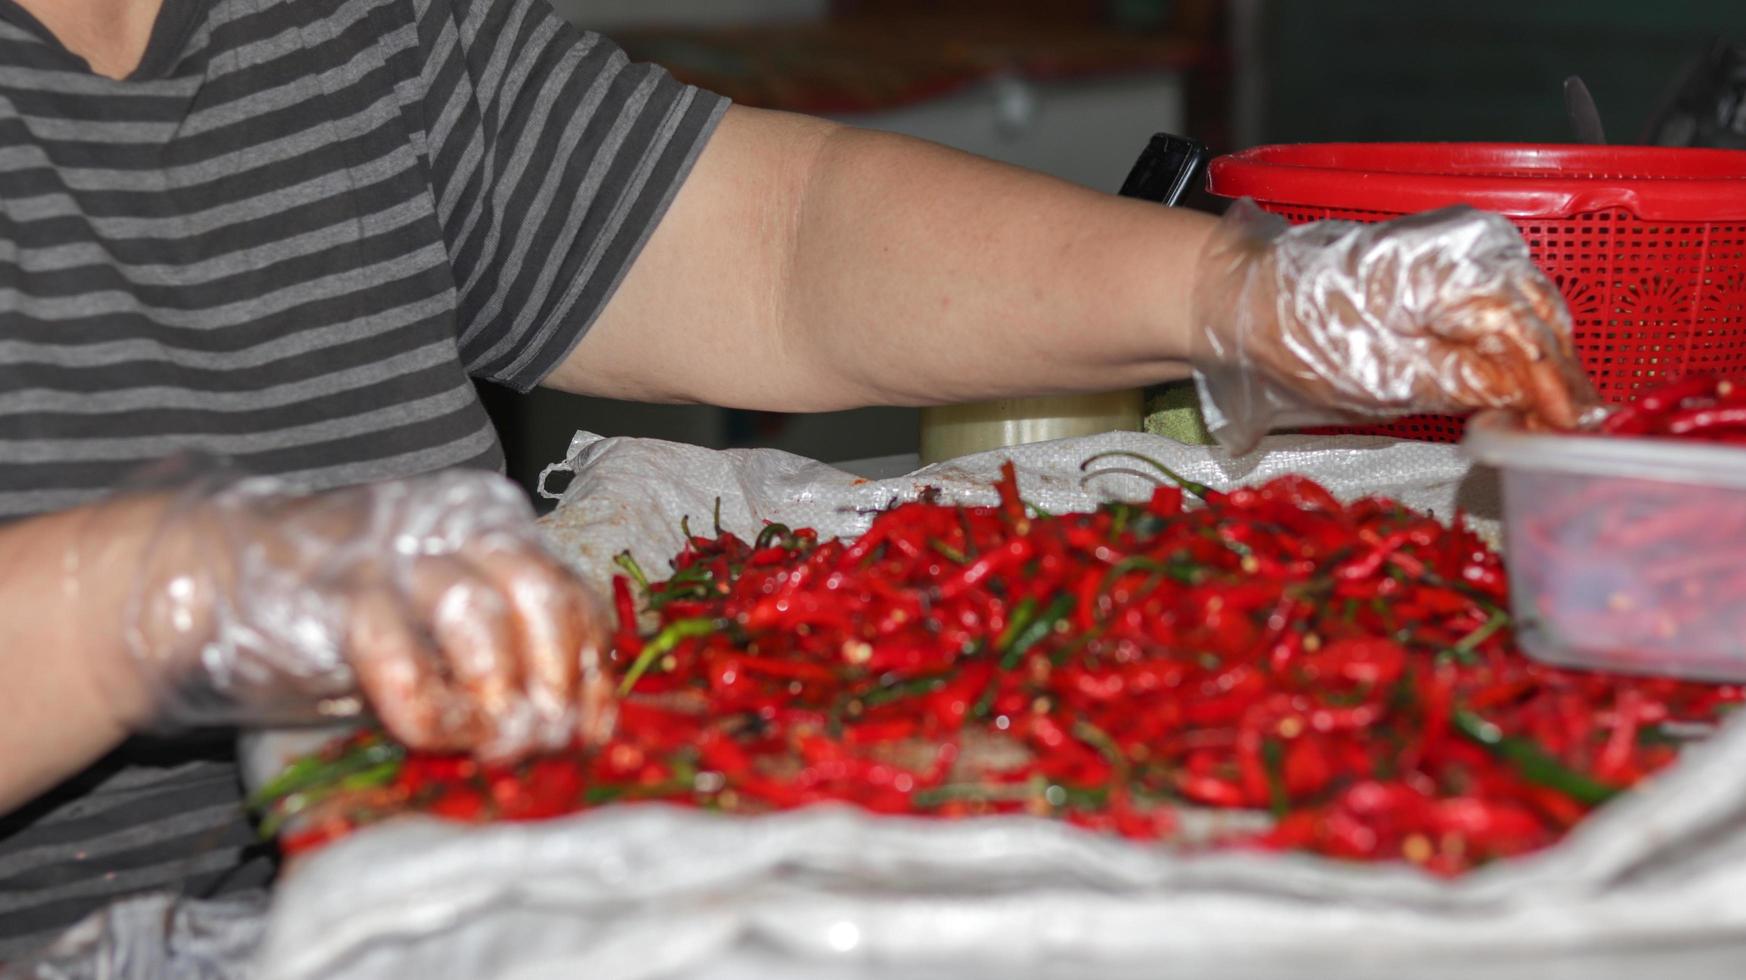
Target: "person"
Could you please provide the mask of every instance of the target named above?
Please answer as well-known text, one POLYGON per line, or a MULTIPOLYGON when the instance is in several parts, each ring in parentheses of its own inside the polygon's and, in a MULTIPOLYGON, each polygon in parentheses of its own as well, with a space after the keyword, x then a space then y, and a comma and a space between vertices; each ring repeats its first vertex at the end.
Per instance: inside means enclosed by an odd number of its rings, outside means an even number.
POLYGON ((1458 210, 1371 227, 1313 225, 1287 232, 1241 206, 1223 219, 1105 195, 917 141, 726 104, 566 23, 537 0, 0 0, 0 517, 0 927, 0 960, 19 955, 109 898, 151 888, 256 888, 270 874, 243 816, 226 726, 347 717, 369 707, 405 741, 507 758, 584 736, 607 709, 596 677, 603 625, 592 595, 541 547, 526 504, 495 474, 502 458, 470 378, 617 398, 796 412, 1128 388, 1196 375, 1227 444, 1238 449, 1283 420, 1496 406, 1566 427, 1593 401, 1570 350, 1568 315, 1505 222, 1458 210))

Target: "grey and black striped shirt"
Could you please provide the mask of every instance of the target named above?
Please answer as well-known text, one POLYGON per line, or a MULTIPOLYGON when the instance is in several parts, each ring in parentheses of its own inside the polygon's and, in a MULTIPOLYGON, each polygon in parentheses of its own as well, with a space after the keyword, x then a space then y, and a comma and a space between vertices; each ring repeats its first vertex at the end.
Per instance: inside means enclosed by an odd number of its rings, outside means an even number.
MULTIPOLYGON (((598 314, 676 190, 725 105, 560 20, 542 0, 166 0, 142 66, 127 80, 99 78, 10 0, 0 0, 0 518, 25 516, 95 500, 137 466, 179 450, 207 451, 317 488, 454 466, 500 466, 500 452, 469 377, 530 388, 562 360, 598 314)), ((0 819, 0 961, 12 957, 112 896, 150 888, 210 889, 256 882, 228 741, 135 743, 37 803, 0 819)))

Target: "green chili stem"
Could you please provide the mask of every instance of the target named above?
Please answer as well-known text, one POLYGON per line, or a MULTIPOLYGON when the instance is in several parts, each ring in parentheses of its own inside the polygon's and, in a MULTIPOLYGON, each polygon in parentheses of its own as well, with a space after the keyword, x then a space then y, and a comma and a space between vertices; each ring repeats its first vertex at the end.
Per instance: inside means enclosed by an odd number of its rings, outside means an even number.
POLYGON ((406 756, 404 747, 393 741, 380 737, 354 748, 339 758, 329 760, 316 755, 299 760, 250 796, 248 806, 253 809, 261 810, 295 794, 337 783, 349 776, 391 763, 397 768, 406 756))
POLYGON ((685 597, 687 593, 696 590, 702 590, 702 597, 709 595, 712 590, 714 576, 706 565, 700 564, 690 566, 674 574, 664 582, 654 584, 662 586, 658 593, 651 588, 647 604, 651 611, 659 610, 672 601, 685 597))
POLYGON ((1254 549, 1246 543, 1230 537, 1215 528, 1209 528, 1202 532, 1203 536, 1220 544, 1228 550, 1242 558, 1249 558, 1254 557, 1254 549))
POLYGON ((959 565, 968 565, 970 560, 966 554, 953 547, 943 540, 937 537, 930 537, 927 544, 935 551, 952 562, 959 565))
MULTIPOLYGON (((1179 562, 1163 562, 1140 556, 1131 556, 1120 561, 1110 567, 1099 586, 1098 595, 1106 596, 1121 577, 1135 571, 1147 571, 1157 575, 1167 576, 1181 584, 1192 585, 1198 580, 1201 569, 1189 563, 1179 562)), ((1151 591, 1149 586, 1145 591, 1151 591)))
POLYGON ((650 585, 649 579, 628 550, 618 554, 614 559, 614 563, 628 574, 647 595, 650 585))
POLYGON ((912 804, 918 808, 931 808, 956 801, 999 802, 1022 802, 1040 797, 1058 808, 1077 806, 1088 807, 1100 807, 1107 801, 1108 790, 1067 786, 1063 784, 1035 781, 1026 783, 994 784, 954 784, 919 790, 911 798, 912 804), (1056 804, 1048 798, 1052 795, 1061 796, 1061 802, 1056 804))
POLYGON ((583 792, 582 800, 586 806, 596 806, 608 803, 663 799, 688 792, 695 792, 695 777, 685 780, 675 778, 649 786, 618 784, 588 786, 583 792))
POLYGON ((1126 528, 1132 512, 1132 507, 1124 502, 1117 502, 1110 507, 1111 519, 1111 530, 1113 538, 1118 538, 1126 528))
POLYGON ((1453 647, 1454 653, 1465 662, 1470 662, 1477 648, 1510 622, 1510 615, 1505 611, 1500 609, 1493 612, 1492 616, 1483 624, 1468 634, 1453 647))
POLYGON ((1618 794, 1619 789, 1566 766, 1529 740, 1506 735, 1495 725, 1470 710, 1458 709, 1453 713, 1453 721, 1458 731, 1508 763, 1527 781, 1564 793, 1581 804, 1593 806, 1602 804, 1618 794))
POLYGON ((1290 811, 1290 800, 1283 773, 1284 763, 1284 748, 1278 740, 1269 738, 1264 740, 1261 746, 1262 758, 1265 770, 1271 811, 1275 819, 1283 819, 1290 811))
POLYGON ((1074 597, 1068 593, 1056 597, 1039 617, 1020 632, 1003 655, 1000 666, 1003 671, 1010 671, 1017 668, 1028 650, 1046 637, 1063 618, 1071 612, 1075 604, 1074 597))
POLYGON ((658 593, 652 593, 647 601, 647 606, 650 611, 658 611, 671 602, 684 598, 703 598, 708 596, 710 592, 709 584, 703 582, 683 583, 676 587, 669 586, 658 593))
POLYGON ((773 522, 765 526, 759 533, 756 538, 753 546, 755 550, 761 550, 769 546, 778 537, 788 539, 792 537, 792 530, 787 525, 773 522))
POLYGON ((972 526, 968 512, 960 504, 956 509, 959 524, 964 536, 964 553, 969 560, 977 557, 979 550, 976 545, 972 526))
POLYGON ((1053 666, 1063 666, 1071 656, 1079 653, 1091 642, 1101 637, 1104 632, 1104 626, 1100 624, 1095 626, 1089 631, 1076 634, 1069 642, 1051 653, 1050 659, 1053 666))
POLYGON ((920 808, 935 807, 948 802, 963 800, 991 802, 1005 802, 1025 800, 1035 794, 1029 784, 1017 783, 1013 784, 953 784, 915 791, 911 798, 913 805, 920 808))
POLYGON ((619 697, 627 695, 651 666, 685 639, 709 635, 719 629, 713 619, 688 619, 677 621, 668 625, 645 646, 626 674, 618 690, 619 697))
POLYGON ((396 758, 361 771, 351 773, 331 784, 307 789, 282 798, 261 820, 258 830, 263 839, 275 837, 285 823, 310 807, 338 793, 374 788, 390 784, 398 776, 403 760, 396 758))
POLYGON ((948 679, 941 676, 929 676, 887 685, 851 699, 860 701, 864 707, 874 707, 910 696, 932 693, 945 685, 948 679))
POLYGON ((986 718, 991 710, 999 687, 999 680, 998 676, 991 677, 971 711, 971 717, 980 720, 986 718))
POLYGON ((1379 597, 1371 599, 1369 605, 1372 613, 1377 616, 1385 629, 1391 632, 1396 629, 1396 620, 1392 608, 1379 597))
POLYGON ((1006 626, 996 641, 995 649, 1003 652, 1010 648, 1022 631, 1029 626, 1036 613, 1036 600, 1032 597, 1027 597, 1016 606, 1006 626))
POLYGON ((1084 472, 1094 463, 1104 459, 1117 457, 1134 459, 1152 466, 1183 490, 1204 501, 1210 496, 1218 493, 1213 488, 1203 483, 1187 479, 1160 461, 1140 453, 1124 450, 1110 450, 1092 456, 1083 461, 1080 468, 1084 472))
POLYGON ((620 785, 596 785, 587 787, 584 791, 583 800, 586 805, 593 806, 613 802, 625 795, 627 787, 620 785))
POLYGON ((1118 743, 1109 734, 1090 722, 1081 720, 1074 723, 1073 734, 1093 747, 1118 771, 1126 771, 1130 761, 1118 743))

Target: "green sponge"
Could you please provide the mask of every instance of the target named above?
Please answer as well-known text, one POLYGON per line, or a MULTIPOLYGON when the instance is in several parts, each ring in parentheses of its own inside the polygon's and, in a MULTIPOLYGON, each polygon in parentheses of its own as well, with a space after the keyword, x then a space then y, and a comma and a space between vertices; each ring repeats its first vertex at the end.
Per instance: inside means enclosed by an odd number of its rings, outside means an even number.
POLYGON ((1163 436, 1188 445, 1211 445, 1213 441, 1205 425, 1200 409, 1197 391, 1192 381, 1183 381, 1148 390, 1144 429, 1147 433, 1163 436))

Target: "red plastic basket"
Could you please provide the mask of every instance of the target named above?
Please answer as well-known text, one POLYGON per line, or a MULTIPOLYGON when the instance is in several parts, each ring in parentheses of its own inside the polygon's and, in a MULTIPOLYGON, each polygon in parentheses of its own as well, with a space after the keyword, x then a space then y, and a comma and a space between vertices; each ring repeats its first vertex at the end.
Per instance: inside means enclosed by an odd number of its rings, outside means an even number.
MULTIPOLYGON (((1294 224, 1329 218, 1373 222, 1454 204, 1466 204, 1504 214, 1517 225, 1539 267, 1558 285, 1574 316, 1576 347, 1604 399, 1626 401, 1639 386, 1685 372, 1737 372, 1746 367, 1746 151, 1518 144, 1304 144, 1264 146, 1213 160, 1208 170, 1208 190, 1226 198, 1248 197, 1294 224)), ((1443 416, 1414 416, 1386 426, 1339 430, 1439 441, 1458 440, 1462 421, 1443 416)))

